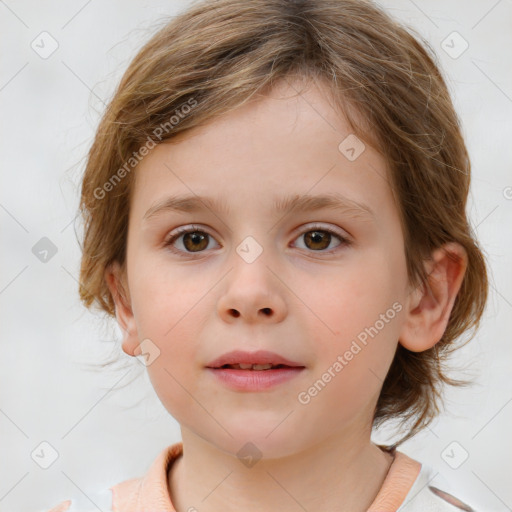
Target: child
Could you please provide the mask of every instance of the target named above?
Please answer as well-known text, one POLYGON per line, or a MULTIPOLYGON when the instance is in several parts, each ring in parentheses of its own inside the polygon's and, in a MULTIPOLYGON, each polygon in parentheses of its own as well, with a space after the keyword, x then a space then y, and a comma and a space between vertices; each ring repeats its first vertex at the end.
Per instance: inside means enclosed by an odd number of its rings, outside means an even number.
MULTIPOLYGON (((132 61, 108 107, 91 147, 82 186, 81 208, 85 221, 80 296, 87 308, 94 303, 116 318, 123 332, 122 348, 128 356, 142 355, 152 383, 163 405, 180 424, 183 441, 164 448, 145 476, 124 481, 102 492, 102 509, 124 512, 313 511, 365 512, 474 510, 433 482, 434 470, 395 449, 429 424, 437 414, 441 384, 462 384, 447 377, 445 362, 459 336, 479 324, 487 298, 486 264, 464 212, 470 185, 470 162, 449 93, 431 54, 410 33, 374 4, 357 0, 212 0, 194 4, 157 33, 132 61), (372 444, 372 429, 393 418, 412 425, 393 446, 372 444)), ((70 499, 51 509, 55 512, 78 510, 70 499)))

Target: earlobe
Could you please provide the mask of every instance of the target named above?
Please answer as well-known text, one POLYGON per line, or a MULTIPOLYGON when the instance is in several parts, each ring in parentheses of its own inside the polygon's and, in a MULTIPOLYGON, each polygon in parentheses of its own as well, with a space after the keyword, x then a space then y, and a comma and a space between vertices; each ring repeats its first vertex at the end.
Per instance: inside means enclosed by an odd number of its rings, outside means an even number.
POLYGON ((117 261, 115 261, 105 269, 104 277, 115 304, 115 312, 117 322, 123 333, 122 348, 127 355, 138 355, 134 353, 139 345, 136 325, 131 305, 130 297, 127 284, 123 284, 126 279, 125 273, 117 261))
POLYGON ((407 349, 414 352, 421 352, 434 346, 442 337, 446 329, 455 300, 461 286, 467 265, 467 253, 461 245, 453 242, 446 244, 433 252, 432 257, 426 264, 426 268, 428 275, 427 281, 413 291, 409 296, 407 302, 406 317, 399 336, 399 342, 407 349))

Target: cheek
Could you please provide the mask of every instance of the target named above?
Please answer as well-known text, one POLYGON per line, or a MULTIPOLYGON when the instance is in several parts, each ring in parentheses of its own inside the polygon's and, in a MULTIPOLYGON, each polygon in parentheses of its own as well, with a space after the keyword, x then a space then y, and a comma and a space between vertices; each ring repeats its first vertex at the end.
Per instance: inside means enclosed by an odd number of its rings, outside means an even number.
POLYGON ((199 375, 201 365, 199 339, 200 312, 198 306, 191 308, 186 300, 173 300, 171 303, 169 297, 161 296, 161 302, 155 297, 155 303, 148 303, 147 309, 142 309, 139 323, 139 332, 145 337, 151 339, 158 351, 158 357, 146 368, 153 387, 162 404, 175 419, 186 426, 189 413, 196 405, 194 397, 200 396, 201 390, 199 375))
POLYGON ((319 285, 313 288, 312 283, 303 283, 302 288, 296 295, 306 298, 305 302, 312 313, 306 316, 312 328, 314 323, 323 334, 334 338, 341 342, 355 337, 367 327, 374 324, 392 305, 395 301, 400 300, 400 280, 396 273, 390 273, 381 259, 374 257, 366 262, 362 260, 356 264, 341 268, 338 272, 334 272, 319 285))
POLYGON ((366 257, 359 258, 357 263, 341 270, 334 278, 327 281, 312 294, 308 292, 308 305, 314 313, 305 316, 317 355, 317 374, 322 374, 338 360, 338 355, 343 357, 343 371, 336 373, 338 381, 349 379, 353 383, 358 385, 357 389, 365 389, 368 385, 372 389, 385 377, 397 346, 403 312, 401 292, 404 278, 403 269, 390 268, 388 255, 374 251, 366 257), (369 376, 373 383, 367 383, 369 376))
POLYGON ((208 288, 189 268, 183 270, 172 268, 172 264, 167 261, 162 262, 153 257, 153 261, 143 255, 138 260, 149 261, 146 265, 134 265, 133 280, 133 311, 140 334, 149 337, 153 336, 157 339, 164 341, 176 337, 179 331, 193 319, 201 305, 200 300, 208 288))
POLYGON ((136 281, 133 286, 133 312, 140 341, 148 338, 158 355, 151 364, 147 366, 147 370, 157 393, 164 392, 169 396, 178 397, 184 392, 182 386, 189 387, 190 375, 195 372, 202 362, 198 358, 201 325, 204 321, 205 307, 212 307, 200 286, 186 285, 175 275, 166 275, 156 269, 151 272, 146 272, 143 279, 136 281))

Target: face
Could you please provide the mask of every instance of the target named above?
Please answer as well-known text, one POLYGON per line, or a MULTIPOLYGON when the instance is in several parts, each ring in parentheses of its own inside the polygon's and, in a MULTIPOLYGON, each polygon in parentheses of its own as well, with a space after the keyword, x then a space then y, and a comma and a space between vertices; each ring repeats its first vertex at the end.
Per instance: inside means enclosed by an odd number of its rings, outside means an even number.
POLYGON ((409 298, 403 235, 387 177, 386 163, 378 152, 354 139, 349 125, 334 111, 322 86, 314 83, 300 94, 282 83, 269 96, 261 97, 217 119, 154 148, 139 164, 131 205, 127 251, 127 308, 117 313, 126 332, 122 348, 132 355, 139 344, 149 356, 147 370, 161 402, 180 425, 227 452, 235 453, 250 440, 267 456, 286 456, 335 435, 356 440, 369 435, 374 407, 397 346, 409 298), (205 367, 213 360, 232 350, 270 350, 305 367, 290 379, 261 391, 232 389, 205 367), (336 206, 281 208, 291 196, 335 197, 336 206), (198 209, 155 208, 170 197, 185 195, 211 199, 215 206, 202 199, 198 209))

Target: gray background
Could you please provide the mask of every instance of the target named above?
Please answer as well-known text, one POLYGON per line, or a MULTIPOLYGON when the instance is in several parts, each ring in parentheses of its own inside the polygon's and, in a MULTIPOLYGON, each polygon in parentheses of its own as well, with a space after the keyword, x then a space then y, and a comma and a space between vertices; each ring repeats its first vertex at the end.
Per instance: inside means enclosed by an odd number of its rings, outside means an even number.
MULTIPOLYGON (((126 357, 126 366, 96 371, 88 367, 116 354, 120 332, 114 322, 105 328, 101 315, 90 313, 79 304, 77 288, 80 252, 75 233, 81 234, 80 225, 72 223, 77 212, 79 181, 86 153, 104 107, 131 58, 152 33, 155 22, 186 7, 187 1, 0 1, 0 35, 2 47, 0 66, 1 148, 0 220, 1 224, 0 297, 1 358, 0 363, 0 511, 28 512, 50 508, 66 498, 86 496, 123 480, 143 474, 163 447, 180 440, 179 426, 158 401, 140 361, 126 357), (30 457, 43 441, 50 443, 60 456, 45 470, 30 457), (59 46, 53 54, 43 59, 30 45, 41 44, 41 32, 47 31, 59 46), (37 258, 31 249, 46 236, 58 251, 46 263, 37 258)), ((437 469, 454 487, 454 493, 481 511, 512 511, 512 442, 511 438, 512 406, 510 320, 512 313, 512 287, 510 222, 512 218, 512 64, 512 2, 508 0, 448 1, 396 0, 382 2, 390 12, 418 30, 435 47, 462 121, 473 164, 472 190, 468 209, 476 233, 487 254, 491 272, 490 298, 483 324, 474 340, 458 353, 454 363, 464 370, 452 376, 474 377, 475 383, 471 388, 446 390, 446 409, 430 428, 400 447, 403 452, 437 469), (456 30, 470 45, 457 59, 447 54, 441 43, 456 30), (452 468, 468 453, 468 458, 456 469, 452 468)), ((374 435, 375 442, 387 441, 387 429, 374 435)), ((453 48, 461 48, 459 39, 453 48)))

